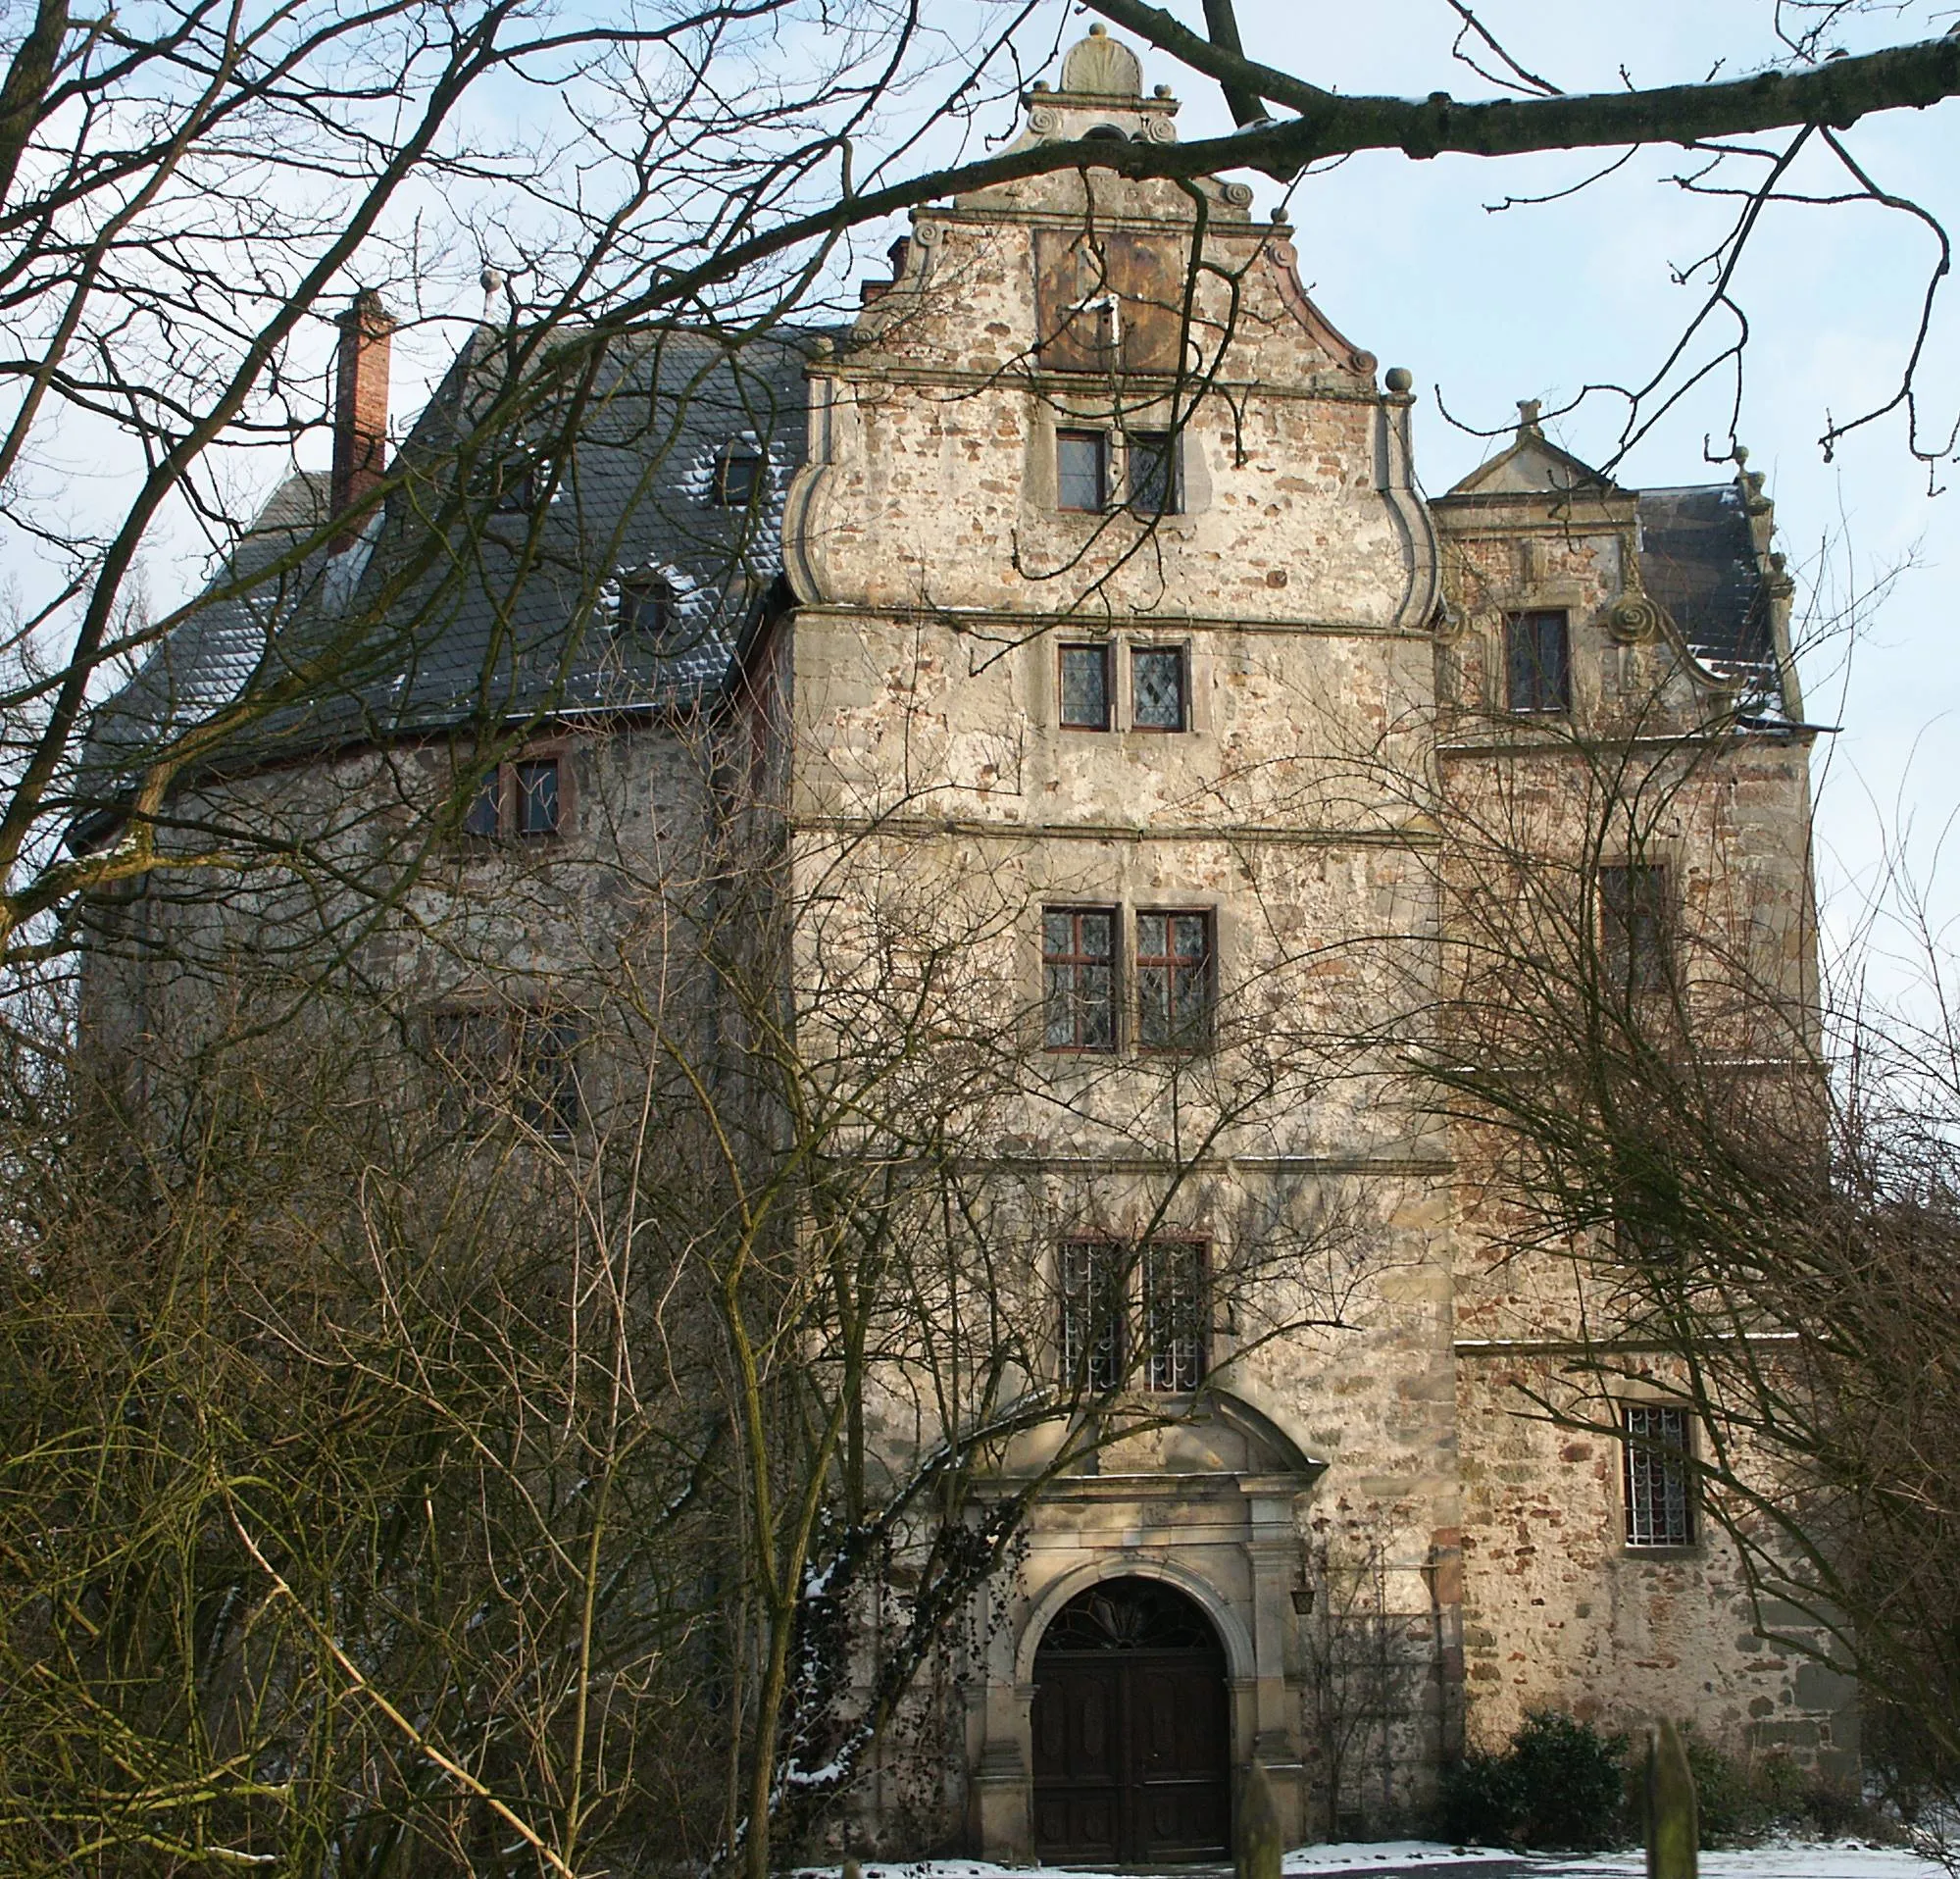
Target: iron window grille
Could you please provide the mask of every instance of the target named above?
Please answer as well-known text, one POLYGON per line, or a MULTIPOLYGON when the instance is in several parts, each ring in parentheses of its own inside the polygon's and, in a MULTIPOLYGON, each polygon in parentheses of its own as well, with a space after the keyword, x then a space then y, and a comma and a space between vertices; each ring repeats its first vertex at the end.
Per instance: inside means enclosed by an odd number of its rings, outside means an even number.
POLYGON ((1695 1512, 1687 1418, 1684 1409, 1655 1404, 1629 1404, 1622 1407, 1623 1464, 1627 1545, 1631 1548, 1685 1548, 1694 1545, 1695 1512))
POLYGON ((1108 486, 1107 469, 1108 439, 1102 432, 1065 429, 1056 432, 1057 460, 1057 502, 1060 509, 1074 511, 1101 511, 1107 506, 1108 486))
POLYGON ((1050 1050, 1110 1051, 1117 1047, 1116 912, 1106 908, 1049 908, 1042 909, 1044 1043, 1050 1050))
POLYGON ((1124 1377, 1124 1296, 1127 1279, 1124 1247, 1115 1241, 1090 1239, 1065 1242, 1060 1248, 1061 1350, 1063 1380, 1068 1387, 1100 1392, 1118 1389, 1124 1377))
POLYGON ((1180 733, 1187 729, 1188 658, 1183 646, 1133 646, 1131 653, 1131 724, 1135 729, 1180 733))
POLYGON ((1063 644, 1059 649, 1060 699, 1060 724, 1065 728, 1105 732, 1111 728, 1110 648, 1105 644, 1063 644))
POLYGON ((1137 993, 1137 1042, 1148 1049, 1196 1049, 1210 1042, 1213 1025, 1214 982, 1213 918, 1205 911, 1147 911, 1136 914, 1134 972, 1137 993))
POLYGON ((1142 1263, 1143 1368, 1145 1388, 1153 1392, 1187 1393, 1200 1387, 1207 1371, 1209 1315, 1206 1249, 1199 1242, 1152 1241, 1145 1245, 1142 1263))
POLYGON ((1560 713, 1570 709, 1570 653, 1568 614, 1562 610, 1534 610, 1508 614, 1505 624, 1506 699, 1508 711, 1523 714, 1560 713))

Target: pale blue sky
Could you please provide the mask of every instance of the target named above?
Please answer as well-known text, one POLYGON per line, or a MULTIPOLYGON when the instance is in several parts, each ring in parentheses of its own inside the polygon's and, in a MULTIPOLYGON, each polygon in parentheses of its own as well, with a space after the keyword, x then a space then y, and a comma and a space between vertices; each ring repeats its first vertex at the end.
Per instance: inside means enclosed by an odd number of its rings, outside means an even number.
MULTIPOLYGON (((1829 420, 1888 397, 1912 333, 1935 244, 1905 217, 1868 206, 1774 208, 1754 234, 1736 288, 1752 326, 1739 432, 1776 500, 1784 548, 1827 617, 1885 570, 1915 560, 1847 644, 1838 635, 1805 662, 1808 716, 1846 728, 1819 744, 1821 876, 1840 920, 1850 911, 1844 878, 1870 874, 1884 827, 1912 826, 1924 869, 1933 867, 1932 842, 1960 804, 1960 646, 1955 643, 1955 586, 1960 578, 1960 463, 1942 466, 1933 498, 1896 415, 1844 441, 1827 466, 1816 441, 1829 420)), ((1323 310, 1358 343, 1416 374, 1419 467, 1427 488, 1443 490, 1486 449, 1440 419, 1433 388, 1466 423, 1494 427, 1526 396, 1563 404, 1588 381, 1639 381, 1661 362, 1698 297, 1671 277, 1713 245, 1734 205, 1695 198, 1665 179, 1689 166, 1684 151, 1642 152, 1610 180, 1565 202, 1490 215, 1483 206, 1508 195, 1545 194, 1593 172, 1614 152, 1502 161, 1364 156, 1299 185, 1291 198, 1302 271, 1323 310)), ((1703 77, 1717 56, 1735 74, 1763 65, 1773 54, 1768 0, 1642 0, 1629 4, 1498 0, 1478 10, 1522 63, 1569 91, 1659 83, 1703 77)), ((1305 0, 1238 0, 1247 51, 1339 90, 1487 96, 1487 86, 1447 57, 1457 19, 1442 0, 1371 0, 1363 7, 1305 0)), ((1960 103, 1873 119, 1845 133, 1847 146, 1880 185, 1960 223, 1960 103)), ((1629 456, 1620 477, 1633 485, 1711 481, 1723 473, 1701 457, 1706 432, 1722 449, 1731 393, 1728 383, 1700 391, 1629 456)), ((1949 279, 1924 366, 1923 429, 1943 438, 1960 411, 1960 285, 1949 279)), ((1908 6, 1850 19, 1831 42, 1854 51, 1945 30, 1960 8, 1908 6)), ((1623 408, 1602 397, 1552 427, 1560 441, 1594 463, 1614 449, 1623 408)), ((1216 88, 1181 76, 1187 136, 1227 125, 1216 88)), ((1808 188, 1845 187, 1843 173, 1814 162, 1791 173, 1808 188)), ((1960 915, 1960 854, 1943 868, 1937 904, 1960 915)), ((1196 0, 1177 0, 1171 10, 1197 25, 1196 0)))

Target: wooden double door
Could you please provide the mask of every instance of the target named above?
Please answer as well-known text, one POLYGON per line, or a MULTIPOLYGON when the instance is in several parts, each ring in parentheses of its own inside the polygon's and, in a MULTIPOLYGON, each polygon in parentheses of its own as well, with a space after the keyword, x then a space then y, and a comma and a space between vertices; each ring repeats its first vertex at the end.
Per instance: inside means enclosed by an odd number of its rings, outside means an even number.
MULTIPOLYGON (((1224 1857, 1231 1845, 1230 1730, 1225 1656, 1200 1610, 1165 1587, 1119 1581, 1148 1587, 1151 1601, 1161 1606, 1166 1594, 1189 1608, 1186 1621, 1166 1638, 1164 1626, 1131 1625, 1127 1634, 1094 1642, 1081 1636, 1084 1626, 1063 1627, 1063 1638, 1037 1651, 1032 1720, 1035 1841, 1038 1856, 1049 1861, 1177 1862, 1224 1857)), ((1113 1595, 1108 1585, 1095 1590, 1105 1601, 1113 1595)))

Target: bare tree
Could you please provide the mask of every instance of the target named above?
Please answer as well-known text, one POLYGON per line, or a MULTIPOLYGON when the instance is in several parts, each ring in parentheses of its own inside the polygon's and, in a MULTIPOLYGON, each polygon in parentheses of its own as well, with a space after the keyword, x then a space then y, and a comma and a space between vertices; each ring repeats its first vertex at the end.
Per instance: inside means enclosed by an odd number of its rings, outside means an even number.
MULTIPOLYGON (((76 1101, 28 1227, 34 1264, 9 1268, 5 1680, 16 1689, 0 1809, 27 1869, 55 1858, 408 1870, 419 1860, 577 1871, 657 1848, 764 1874, 776 1849, 831 1819, 959 1688, 966 1625, 1044 1493, 1093 1460, 1207 1409, 1194 1351, 1222 1378, 1279 1337, 1340 1334, 1379 1258, 1362 1213, 1307 1177, 1281 1175, 1237 1202, 1257 1212, 1202 1282, 1175 1267, 1193 1206, 1216 1203, 1221 1147, 1348 1066, 1271 1039, 1261 988, 1222 1002, 1211 1054, 1168 1057, 1137 1081, 1133 1193, 999 1153, 1002 1120, 1042 1084, 1039 1018, 1011 993, 1020 910, 982 869, 952 885, 842 843, 784 892, 773 807, 727 783, 719 731, 665 733, 700 777, 725 777, 712 813, 650 852, 624 839, 594 862, 452 846, 424 872, 416 905, 351 951, 330 909, 314 926, 327 971, 293 937, 255 954, 256 902, 197 896, 178 915, 231 933, 180 949, 132 1109, 123 1072, 76 1101), (504 942, 543 904, 564 927, 547 972, 515 971, 504 942), (1121 1293, 1148 1300, 1146 1335, 1099 1346, 1098 1299, 1121 1293), (1092 1296, 1052 1264, 1058 1241, 1101 1247, 1092 1296)), ((440 805, 445 774, 423 770, 424 807, 440 805)), ((587 773, 588 813, 604 814, 605 778, 587 773)))
MULTIPOLYGON (((1905 1717, 1948 1784, 1957 1764, 1952 1549, 1960 1494, 1952 1465, 1953 1053, 1942 992, 1951 972, 1942 940, 1918 921, 1925 1002, 1868 1000, 1855 952, 1813 972, 1809 910, 1773 907, 1734 881, 1691 905, 1671 899, 1641 930, 1601 858, 1683 862, 1667 833, 1701 821, 1734 747, 1700 724, 1664 731, 1657 715, 1624 737, 1549 738, 1534 779, 1565 775, 1565 845, 1548 837, 1542 791, 1528 773, 1506 789, 1455 797, 1450 844, 1463 861, 1449 888, 1457 953, 1447 997, 1449 1041, 1430 1067, 1438 1106, 1475 1145, 1483 1216, 1514 1276, 1556 1268, 1577 1282, 1556 1363, 1524 1389, 1519 1411, 1598 1440, 1629 1473, 1675 1484, 1735 1549, 1762 1637, 1860 1685, 1874 1714, 1905 1717), (1630 1385, 1677 1419, 1628 1418, 1630 1385)), ((1881 917, 1914 924, 1910 895, 1881 917)))
MULTIPOLYGON (((1835 7, 1785 32, 1786 65, 1756 76, 1600 95, 1564 95, 1462 7, 1457 56, 1506 94, 1483 103, 1338 97, 1247 52, 1228 0, 1206 5, 1204 35, 1138 0, 1113 0, 1099 11, 1226 90, 1241 129, 1189 143, 1032 140, 996 154, 944 153, 1052 50, 1064 14, 1036 0, 929 35, 913 15, 760 0, 746 6, 650 7, 595 22, 537 22, 504 4, 459 14, 405 3, 344 11, 178 7, 95 21, 42 5, 17 41, 0 113, 0 219, 11 238, 3 270, 14 334, 0 461, 8 529, 38 569, 9 635, 7 803, 0 824, 8 942, 23 965, 61 943, 82 892, 151 869, 153 826, 182 776, 344 666, 379 631, 406 632, 399 610, 316 650, 307 672, 278 671, 265 643, 327 556, 402 487, 368 474, 337 515, 317 504, 241 555, 238 487, 290 458, 320 422, 314 335, 331 299, 355 281, 395 294, 414 321, 441 322, 484 259, 518 269, 492 275, 492 320, 511 323, 498 385, 476 419, 484 439, 518 436, 546 464, 552 424, 577 424, 594 361, 622 332, 672 326, 740 336, 821 314, 850 233, 947 194, 1064 169, 1184 179, 1249 166, 1283 178, 1359 149, 1484 155, 1680 142, 1707 161, 1698 186, 1737 194, 1739 221, 1710 263, 1711 291, 1691 332, 1735 311, 1732 279, 1744 244, 1804 146, 1825 147, 1844 177, 1839 195, 1922 220, 1939 251, 1918 318, 1922 344, 1945 263, 1937 221, 1876 181, 1843 135, 1872 112, 1935 105, 1960 88, 1960 53, 1952 36, 1826 60, 1835 7), (225 570, 220 590, 255 610, 261 643, 148 748, 126 751, 114 778, 76 779, 77 737, 92 697, 189 618, 184 607, 130 608, 145 562, 179 525, 204 530, 225 570), (74 448, 105 460, 128 493, 101 515, 81 516, 49 463, 74 448), (107 795, 120 838, 62 856, 61 832, 107 795), (512 144, 491 102, 502 86, 541 110, 534 138, 512 144), (792 39, 810 55, 806 81, 785 82, 768 48, 792 39), (1767 152, 1737 139, 1787 130, 1767 152)), ((1626 443, 1738 351, 1739 340, 1681 376, 1682 348, 1629 397, 1626 443)), ((1947 447, 1917 426, 1915 346, 1896 396, 1829 435, 1904 405, 1915 412, 1913 448, 1935 459, 1947 447)), ((223 832, 236 853, 254 851, 243 827, 223 832)))

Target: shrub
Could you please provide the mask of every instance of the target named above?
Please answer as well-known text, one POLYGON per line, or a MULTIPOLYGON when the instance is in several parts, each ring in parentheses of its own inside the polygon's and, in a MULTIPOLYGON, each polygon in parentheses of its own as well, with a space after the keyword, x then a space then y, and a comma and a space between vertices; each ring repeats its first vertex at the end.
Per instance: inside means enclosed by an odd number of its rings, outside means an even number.
MULTIPOLYGON (((1799 1767, 1781 1750, 1751 1757, 1732 1756, 1688 1730, 1683 1735, 1697 1793, 1700 1834, 1703 1847, 1751 1845, 1779 1827, 1796 1828, 1830 1840, 1854 1831, 1871 1833, 1881 1824, 1853 1786, 1799 1767)), ((1639 1771, 1637 1755, 1630 1774, 1637 1791, 1639 1771)))
POLYGON ((1801 1780, 1796 1803, 1804 1820, 1820 1838, 1836 1839, 1854 1832, 1877 1837, 1885 1826, 1855 1785, 1814 1771, 1801 1780))
POLYGON ((1456 1842, 1562 1851, 1590 1851, 1616 1844, 1624 1837, 1625 1738, 1605 1735, 1571 1716, 1545 1709, 1530 1713, 1506 1750, 1496 1754, 1473 1752, 1444 1775, 1440 1796, 1443 1832, 1456 1842))
POLYGON ((1508 1752, 1491 1754, 1473 1750, 1458 1763, 1443 1770, 1438 1794, 1442 1835, 1455 1844, 1507 1847, 1513 1844, 1514 1827, 1522 1811, 1515 1771, 1508 1752))

